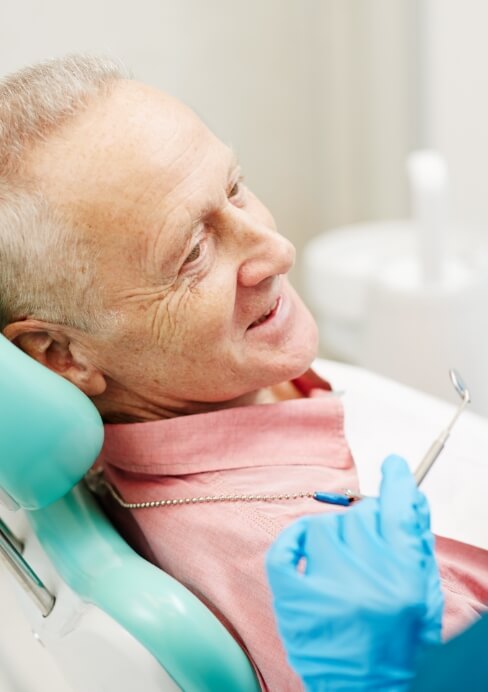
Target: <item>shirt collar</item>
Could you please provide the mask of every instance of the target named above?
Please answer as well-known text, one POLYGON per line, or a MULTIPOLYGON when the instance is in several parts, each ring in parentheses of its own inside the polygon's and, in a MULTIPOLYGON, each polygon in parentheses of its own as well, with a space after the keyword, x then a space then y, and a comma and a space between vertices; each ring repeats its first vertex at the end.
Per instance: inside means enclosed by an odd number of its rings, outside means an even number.
POLYGON ((310 464, 314 457, 322 464, 325 456, 329 466, 343 466, 343 411, 341 403, 332 391, 330 384, 310 370, 293 382, 304 393, 306 398, 283 401, 278 403, 245 406, 151 422, 124 424, 106 424, 104 445, 101 456, 103 462, 127 471, 145 475, 178 475, 252 466, 277 463, 310 464))

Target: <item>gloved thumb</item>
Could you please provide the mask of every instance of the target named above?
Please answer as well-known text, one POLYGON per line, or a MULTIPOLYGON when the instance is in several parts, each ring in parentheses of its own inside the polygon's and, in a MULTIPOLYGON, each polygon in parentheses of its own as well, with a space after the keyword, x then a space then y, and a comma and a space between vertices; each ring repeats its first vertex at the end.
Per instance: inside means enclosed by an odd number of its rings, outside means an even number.
POLYGON ((266 558, 265 562, 269 580, 271 582, 274 576, 286 572, 295 572, 298 564, 304 556, 305 539, 309 523, 310 517, 303 517, 288 526, 280 533, 266 553, 266 558))
POLYGON ((417 509, 421 498, 413 476, 405 460, 399 456, 391 455, 384 460, 382 467, 383 476, 381 485, 379 501, 380 509, 380 532, 382 536, 393 548, 401 550, 411 536, 418 536, 421 531, 417 509))

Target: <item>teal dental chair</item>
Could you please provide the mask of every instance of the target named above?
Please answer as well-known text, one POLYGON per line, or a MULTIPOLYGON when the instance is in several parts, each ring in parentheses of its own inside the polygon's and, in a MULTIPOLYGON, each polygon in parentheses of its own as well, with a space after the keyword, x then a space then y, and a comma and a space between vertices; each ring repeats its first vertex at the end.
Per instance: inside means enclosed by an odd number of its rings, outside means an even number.
POLYGON ((0 566, 9 568, 22 606, 37 637, 52 654, 73 690, 81 692, 157 692, 181 689, 190 692, 256 692, 260 689, 252 668, 243 651, 214 615, 182 585, 135 553, 115 531, 82 480, 101 449, 104 429, 98 413, 88 398, 68 382, 32 360, 0 335, 0 566))

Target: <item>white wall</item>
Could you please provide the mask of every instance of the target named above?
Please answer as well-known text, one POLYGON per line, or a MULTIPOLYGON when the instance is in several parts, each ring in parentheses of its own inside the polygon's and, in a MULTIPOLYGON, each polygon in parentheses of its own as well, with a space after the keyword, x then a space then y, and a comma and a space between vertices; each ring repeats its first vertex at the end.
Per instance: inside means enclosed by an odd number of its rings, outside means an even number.
POLYGON ((407 188, 404 170, 406 154, 420 142, 418 93, 421 70, 420 30, 422 15, 418 0, 333 0, 322 4, 322 19, 317 24, 322 52, 320 83, 322 183, 323 187, 322 212, 326 227, 357 221, 404 216, 408 210, 407 188))
POLYGON ((426 5, 426 74, 424 100, 425 138, 429 145, 439 149, 446 156, 450 170, 450 205, 453 222, 458 226, 458 235, 474 240, 488 237, 488 45, 486 35, 488 23, 488 4, 483 0, 427 0, 426 5))

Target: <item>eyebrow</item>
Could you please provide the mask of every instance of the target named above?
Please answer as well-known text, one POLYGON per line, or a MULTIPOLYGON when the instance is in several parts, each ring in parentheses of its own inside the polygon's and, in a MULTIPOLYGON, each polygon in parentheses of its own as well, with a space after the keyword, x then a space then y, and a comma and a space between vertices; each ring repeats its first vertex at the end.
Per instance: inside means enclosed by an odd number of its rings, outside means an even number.
MULTIPOLYGON (((228 145, 231 154, 229 164, 227 170, 227 178, 230 180, 232 176, 236 173, 241 173, 241 166, 238 160, 237 155, 232 146, 228 145)), ((212 209, 209 203, 208 206, 203 207, 197 219, 195 219, 191 226, 191 233, 195 228, 212 210, 212 209)))

